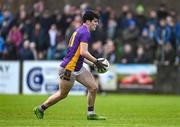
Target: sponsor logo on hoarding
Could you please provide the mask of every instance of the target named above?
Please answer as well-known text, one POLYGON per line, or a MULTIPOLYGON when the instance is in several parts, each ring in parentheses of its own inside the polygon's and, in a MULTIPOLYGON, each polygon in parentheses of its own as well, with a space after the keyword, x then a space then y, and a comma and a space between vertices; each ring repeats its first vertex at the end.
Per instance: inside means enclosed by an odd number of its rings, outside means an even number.
POLYGON ((36 68, 32 68, 28 73, 27 78, 27 84, 30 89, 35 92, 37 92, 41 91, 41 88, 43 84, 44 80, 44 78, 42 72, 42 68, 40 67, 34 67, 36 68))

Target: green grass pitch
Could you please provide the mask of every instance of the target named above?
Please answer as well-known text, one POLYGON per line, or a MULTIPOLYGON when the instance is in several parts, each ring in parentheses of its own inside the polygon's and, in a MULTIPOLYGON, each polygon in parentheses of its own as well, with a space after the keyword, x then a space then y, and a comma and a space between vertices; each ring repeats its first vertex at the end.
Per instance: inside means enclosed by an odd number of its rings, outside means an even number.
POLYGON ((45 118, 42 120, 37 120, 35 116, 32 111, 33 107, 39 104, 45 100, 49 96, 42 96, 36 95, 32 96, 18 95, 0 95, 0 127, 49 127, 53 126, 56 127, 180 127, 180 96, 151 95, 135 95, 113 94, 109 94, 106 96, 102 96, 98 95, 96 102, 96 112, 107 117, 107 120, 103 121, 88 121, 86 118, 87 101, 85 96, 70 96, 61 102, 48 109, 45 114, 45 118))

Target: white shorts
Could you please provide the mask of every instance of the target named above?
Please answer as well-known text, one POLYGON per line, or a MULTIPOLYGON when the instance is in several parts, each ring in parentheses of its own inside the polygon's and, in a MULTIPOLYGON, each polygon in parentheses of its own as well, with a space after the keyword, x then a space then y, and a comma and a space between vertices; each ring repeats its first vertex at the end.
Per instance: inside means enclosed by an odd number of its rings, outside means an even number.
POLYGON ((60 67, 59 71, 59 75, 60 79, 61 79, 74 82, 75 80, 77 75, 79 75, 85 71, 85 67, 83 67, 78 71, 71 71, 64 69, 66 68, 60 67))

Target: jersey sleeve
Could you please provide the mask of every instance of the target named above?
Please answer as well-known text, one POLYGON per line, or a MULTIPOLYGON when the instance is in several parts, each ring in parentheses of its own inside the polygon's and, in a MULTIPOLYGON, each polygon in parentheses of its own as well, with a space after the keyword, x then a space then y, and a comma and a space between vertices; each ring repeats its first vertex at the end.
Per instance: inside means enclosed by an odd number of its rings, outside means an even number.
POLYGON ((90 39, 90 34, 86 32, 82 33, 81 34, 80 39, 80 43, 83 44, 88 44, 90 39))

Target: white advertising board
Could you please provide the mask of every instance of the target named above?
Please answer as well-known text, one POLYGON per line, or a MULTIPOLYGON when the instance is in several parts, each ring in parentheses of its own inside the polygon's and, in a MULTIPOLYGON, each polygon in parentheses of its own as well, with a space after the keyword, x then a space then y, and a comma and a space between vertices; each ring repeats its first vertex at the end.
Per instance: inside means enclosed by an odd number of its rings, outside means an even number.
MULTIPOLYGON (((23 66, 23 94, 51 94, 57 91, 59 88, 58 83, 59 85, 59 74, 58 76, 60 62, 58 61, 24 61, 23 66)), ((86 88, 79 83, 75 82, 75 83, 69 94, 74 95, 84 95, 86 92, 86 88)))
POLYGON ((20 68, 20 63, 17 61, 0 61, 0 94, 18 94, 19 92, 19 84, 20 68))

